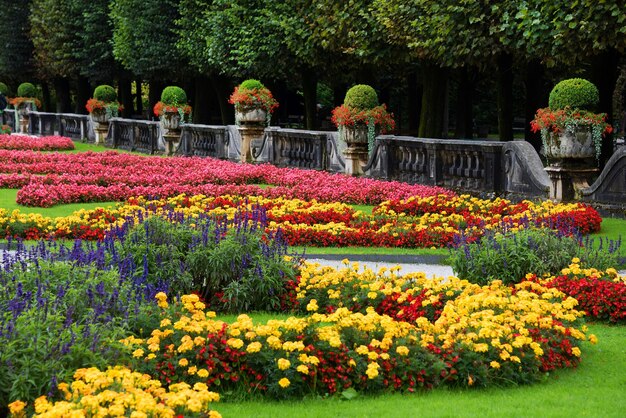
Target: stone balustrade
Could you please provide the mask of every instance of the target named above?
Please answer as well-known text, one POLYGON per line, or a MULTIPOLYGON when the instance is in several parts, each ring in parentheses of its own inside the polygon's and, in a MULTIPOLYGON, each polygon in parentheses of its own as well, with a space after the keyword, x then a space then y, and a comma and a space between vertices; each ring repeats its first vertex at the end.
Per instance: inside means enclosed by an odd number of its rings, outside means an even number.
POLYGON ((159 145, 160 129, 159 122, 136 120, 117 118, 111 118, 109 125, 109 130, 106 139, 106 145, 115 148, 123 149, 129 151, 135 151, 150 154, 155 154, 161 148, 159 145))
MULTIPOLYGON (((445 187, 482 196, 504 195, 515 199, 548 197, 550 182, 539 156, 530 144, 523 141, 505 142, 494 141, 434 139, 387 135, 378 137, 367 164, 363 169, 365 175, 374 178, 445 187)), ((252 155, 255 162, 269 162, 281 167, 295 167, 344 173, 345 163, 342 152, 345 147, 337 138, 337 132, 299 130, 268 127, 258 141, 251 143, 252 155)), ((241 138, 236 126, 215 126, 184 124, 181 130, 181 140, 175 154, 189 156, 202 156, 239 161, 241 138)), ((160 125, 156 122, 112 118, 106 140, 106 146, 151 154, 165 150, 160 125)), ((582 191, 580 198, 586 201, 603 204, 611 208, 624 208, 626 204, 626 147, 620 147, 592 186, 582 191)), ((35 135, 49 135, 55 133, 77 139, 94 138, 89 116, 81 115, 31 112, 29 132, 35 135)), ((16 122, 14 110, 6 110, 2 115, 2 123, 14 127, 16 122)))

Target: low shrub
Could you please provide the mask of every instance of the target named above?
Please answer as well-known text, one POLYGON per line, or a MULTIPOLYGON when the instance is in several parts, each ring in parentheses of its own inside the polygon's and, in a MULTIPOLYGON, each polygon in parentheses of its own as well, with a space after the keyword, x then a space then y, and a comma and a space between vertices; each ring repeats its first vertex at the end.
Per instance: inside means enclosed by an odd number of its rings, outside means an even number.
POLYGON ((567 107, 573 110, 584 110, 595 111, 599 103, 599 92, 596 86, 587 80, 579 78, 574 78, 561 81, 555 85, 549 96, 549 108, 553 110, 565 109, 567 107))
POLYGON ((355 110, 369 110, 378 106, 378 97, 376 91, 369 85, 360 84, 352 87, 348 90, 344 99, 344 105, 355 110))
POLYGON ((7 96, 9 95, 9 88, 6 83, 0 82, 0 94, 7 96))
POLYGON ((168 86, 163 89, 161 96, 161 102, 168 106, 183 106, 187 104, 187 96, 185 92, 182 88, 175 86, 168 86))
POLYGON ((93 99, 99 100, 106 103, 115 102, 117 99, 117 92, 112 86, 108 85, 100 85, 95 88, 93 95, 93 99))
POLYGON ((587 240, 584 244, 577 238, 547 229, 525 229, 501 233, 490 233, 475 242, 462 242, 451 250, 450 260, 453 270, 459 278, 475 283, 485 285, 494 280, 502 280, 506 285, 521 282, 527 273, 534 273, 540 276, 558 273, 570 263, 576 256, 590 266, 600 269, 604 269, 618 265, 618 244, 602 245, 595 249, 591 240, 587 240))
POLYGON ((24 83, 23 83, 18 86, 17 95, 20 97, 29 98, 33 98, 37 97, 38 93, 37 89, 32 83, 26 82, 24 83))
POLYGON ((247 79, 240 84, 239 87, 240 90, 260 90, 265 88, 265 86, 259 80, 253 79, 247 79))

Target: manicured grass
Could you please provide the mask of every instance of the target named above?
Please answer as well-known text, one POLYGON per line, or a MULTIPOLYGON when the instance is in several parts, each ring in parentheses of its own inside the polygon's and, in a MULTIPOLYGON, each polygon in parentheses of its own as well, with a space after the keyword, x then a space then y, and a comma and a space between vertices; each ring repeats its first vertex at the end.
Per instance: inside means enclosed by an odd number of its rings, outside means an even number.
POLYGON ((75 149, 68 151, 61 151, 67 153, 78 153, 85 152, 89 151, 94 152, 115 151, 121 153, 127 153, 139 155, 147 155, 142 153, 126 151, 121 149, 116 149, 108 148, 103 145, 98 145, 91 143, 86 143, 78 141, 74 141, 75 149))
POLYGON ((375 254, 396 255, 427 255, 448 256, 450 251, 446 248, 438 248, 434 249, 428 248, 397 248, 375 247, 301 247, 291 247, 298 253, 302 253, 305 249, 307 254, 318 254, 322 255, 327 254, 344 254, 367 255, 375 254))
POLYGON ((45 216, 52 217, 58 217, 67 216, 80 209, 94 209, 98 207, 104 207, 113 206, 118 202, 79 203, 58 205, 48 208, 44 208, 23 206, 16 203, 17 189, 0 189, 0 207, 11 211, 17 209, 23 213, 39 213, 45 216))
POLYGON ((623 417, 626 409, 626 399, 623 395, 626 384, 626 347, 623 343, 626 339, 626 327, 613 327, 605 325, 590 325, 590 332, 598 335, 599 343, 593 347, 587 343, 583 347, 583 360, 578 369, 561 371, 548 377, 546 381, 530 386, 467 390, 448 390, 442 389, 416 394, 399 394, 376 396, 360 396, 351 401, 344 401, 336 397, 325 399, 309 399, 301 401, 280 402, 262 401, 230 402, 226 400, 214 406, 223 416, 250 417, 400 417, 416 416, 437 417, 568 417, 623 417))

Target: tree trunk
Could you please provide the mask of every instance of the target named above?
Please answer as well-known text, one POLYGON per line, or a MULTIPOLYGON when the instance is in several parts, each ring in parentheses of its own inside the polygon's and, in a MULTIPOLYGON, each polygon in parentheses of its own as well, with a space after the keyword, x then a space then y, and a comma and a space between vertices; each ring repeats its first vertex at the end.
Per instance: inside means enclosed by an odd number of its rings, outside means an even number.
POLYGON ((213 95, 211 80, 207 75, 200 75, 195 78, 195 89, 193 105, 193 119, 195 123, 202 124, 211 124, 210 100, 213 95))
MULTIPOLYGON (((614 115, 612 106, 613 104, 613 94, 619 74, 618 67, 620 56, 615 50, 609 50, 592 58, 591 75, 591 80, 597 87, 599 91, 600 97, 599 111, 606 113, 608 122, 612 123, 614 115)), ((603 141, 600 159, 600 167, 602 168, 613 152, 613 134, 606 136, 603 141)))
POLYGON ((473 69, 463 67, 460 72, 459 77, 459 81, 457 101, 457 112, 455 137, 463 139, 464 138, 473 138, 473 110, 474 80, 470 73, 473 69))
POLYGON ((409 134, 414 135, 418 134, 420 118, 423 89, 422 85, 419 81, 417 73, 410 73, 407 78, 408 90, 408 106, 409 110, 408 112, 409 134))
POLYGON ((132 83, 130 77, 121 77, 118 82, 118 99, 123 106, 124 107, 121 116, 125 118, 130 118, 134 113, 134 106, 132 92, 132 83))
POLYGON ((438 66, 432 64, 428 64, 423 67, 423 91, 419 130, 418 133, 419 137, 430 138, 441 138, 443 135, 444 115, 445 109, 445 94, 447 90, 446 86, 448 77, 447 71, 438 66))
POLYGON ((46 112, 52 112, 51 97, 49 84, 46 82, 42 82, 42 88, 43 110, 46 112))
POLYGON ((152 112, 152 110, 156 104, 160 99, 161 94, 164 87, 164 82, 160 80, 150 80, 149 85, 149 93, 148 100, 149 98, 148 120, 155 120, 156 116, 152 112))
POLYGON ((75 108, 75 113, 80 114, 87 114, 86 103, 92 96, 93 91, 88 79, 84 77, 78 77, 77 82, 77 88, 75 108))
POLYGON ((317 123, 317 84, 318 82, 316 74, 311 68, 303 68, 301 74, 304 99, 305 121, 305 128, 311 130, 316 129, 318 124, 317 123))
POLYGON ((513 60, 512 55, 505 53, 501 53, 497 58, 497 96, 498 118, 498 128, 499 136, 501 141, 513 141, 513 135, 513 60))
POLYGON ((143 108, 142 87, 142 80, 138 78, 135 82, 136 88, 136 93, 135 97, 137 113, 138 114, 143 116, 143 108))
POLYGON ((539 61, 534 60, 527 63, 526 70, 526 83, 525 122, 525 139, 532 144, 535 149, 539 152, 542 144, 540 132, 532 133, 530 123, 533 120, 537 110, 548 106, 548 92, 544 85, 544 68, 539 61))
POLYGON ((54 84, 56 95, 56 113, 71 113, 71 107, 70 84, 68 78, 57 78, 54 80, 54 84))
POLYGON ((211 75, 210 80, 218 100, 222 123, 223 125, 233 124, 235 120, 234 115, 234 106, 228 103, 231 92, 231 83, 229 79, 220 75, 211 75))

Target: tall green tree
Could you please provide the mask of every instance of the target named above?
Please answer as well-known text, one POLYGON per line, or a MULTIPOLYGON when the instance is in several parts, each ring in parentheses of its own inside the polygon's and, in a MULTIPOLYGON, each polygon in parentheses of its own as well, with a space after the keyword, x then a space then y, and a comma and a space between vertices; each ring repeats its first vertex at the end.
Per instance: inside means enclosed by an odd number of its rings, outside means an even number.
POLYGON ((112 0, 110 14, 113 24, 113 53, 115 58, 128 70, 135 75, 150 81, 149 101, 151 109, 159 99, 162 89, 166 82, 182 78, 186 69, 185 62, 182 55, 176 47, 177 37, 175 22, 180 16, 178 10, 179 0, 112 0))
POLYGON ((30 24, 29 20, 30 4, 31 0, 14 1, 16 0, 0 0, 0 80, 8 84, 13 84, 13 89, 16 89, 19 82, 28 81, 34 74, 34 70, 32 56, 33 47, 30 37, 30 24))

